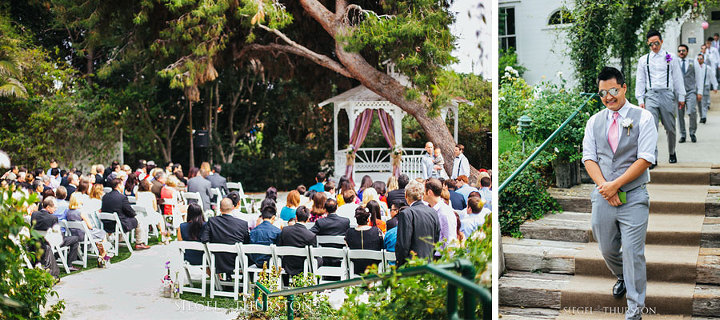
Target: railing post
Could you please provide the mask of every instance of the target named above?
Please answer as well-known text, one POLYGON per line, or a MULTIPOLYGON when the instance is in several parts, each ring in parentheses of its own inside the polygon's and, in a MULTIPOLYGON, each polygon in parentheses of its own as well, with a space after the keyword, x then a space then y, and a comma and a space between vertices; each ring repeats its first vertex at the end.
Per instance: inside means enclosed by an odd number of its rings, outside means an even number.
POLYGON ((457 299, 458 301, 458 288, 454 285, 448 283, 447 290, 447 308, 448 318, 452 320, 459 320, 457 299))
POLYGON ((294 295, 289 295, 287 298, 287 319, 289 320, 293 320, 294 318, 294 310, 293 306, 294 302, 294 295))
POLYGON ((259 309, 260 307, 260 303, 258 302, 259 294, 259 288, 256 286, 255 286, 253 291, 254 291, 253 295, 254 297, 253 301, 255 305, 255 309, 259 309))

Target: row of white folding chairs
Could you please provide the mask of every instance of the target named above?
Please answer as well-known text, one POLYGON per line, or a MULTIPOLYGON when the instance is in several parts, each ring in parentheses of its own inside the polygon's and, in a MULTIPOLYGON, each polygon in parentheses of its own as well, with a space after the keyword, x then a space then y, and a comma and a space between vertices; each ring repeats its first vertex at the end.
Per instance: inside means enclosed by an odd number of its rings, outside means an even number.
POLYGON ((84 221, 72 221, 60 220, 59 223, 62 228, 65 228, 65 235, 68 236, 72 235, 70 229, 76 229, 80 230, 84 233, 84 237, 80 241, 78 249, 79 256, 82 260, 82 264, 83 268, 87 268, 87 262, 89 256, 99 257, 99 251, 95 242, 91 240, 90 230, 84 221))
POLYGON ((333 248, 307 246, 303 248, 286 246, 247 244, 238 243, 233 245, 229 244, 203 243, 191 241, 178 241, 179 249, 185 272, 187 284, 180 277, 179 282, 180 292, 195 292, 205 297, 207 276, 205 271, 209 266, 210 272, 210 296, 225 296, 237 299, 239 295, 240 280, 242 280, 242 294, 248 294, 251 283, 257 278, 257 274, 262 272, 263 268, 251 263, 250 254, 269 255, 268 267, 281 268, 281 274, 287 274, 282 267, 282 258, 289 256, 301 257, 305 258, 302 272, 309 272, 320 277, 318 281, 323 282, 322 277, 338 277, 342 280, 360 276, 354 273, 354 260, 365 259, 378 261, 379 272, 387 271, 387 265, 395 262, 395 252, 349 249, 345 247, 341 249, 333 248), (215 258, 214 253, 232 253, 236 254, 234 269, 230 281, 221 281, 216 273, 215 258), (195 250, 203 252, 202 265, 195 267, 184 260, 184 254, 186 250, 195 250), (319 266, 316 258, 331 258, 340 259, 340 266, 319 266), (200 279, 192 278, 190 269, 199 268, 200 279), (222 290, 222 285, 232 285, 232 292, 222 290), (191 283, 201 281, 201 288, 194 288, 191 283))

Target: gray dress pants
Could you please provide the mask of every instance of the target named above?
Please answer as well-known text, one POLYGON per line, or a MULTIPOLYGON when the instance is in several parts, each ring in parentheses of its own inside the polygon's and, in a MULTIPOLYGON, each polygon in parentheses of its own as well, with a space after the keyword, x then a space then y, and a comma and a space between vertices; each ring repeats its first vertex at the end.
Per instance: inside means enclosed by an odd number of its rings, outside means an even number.
POLYGON ((709 84, 704 87, 702 101, 701 99, 700 117, 702 118, 706 118, 710 105, 710 88, 711 86, 709 84))
POLYGON ((697 104, 698 104, 696 91, 695 93, 694 91, 686 94, 686 104, 684 108, 678 110, 678 118, 680 133, 680 138, 686 138, 685 114, 687 114, 689 119, 689 131, 690 135, 695 135, 697 127, 697 115, 698 111, 697 104))
POLYGON ((626 319, 639 319, 642 310, 645 306, 646 286, 647 286, 646 263, 644 252, 649 213, 649 196, 645 184, 639 187, 627 192, 627 203, 614 207, 609 204, 596 189, 591 193, 592 211, 592 227, 593 235, 598 244, 607 266, 618 279, 625 281, 628 309, 626 313, 626 319))
MULTIPOLYGON (((663 125, 667 135, 668 148, 669 154, 675 154, 676 140, 676 126, 677 102, 674 93, 668 89, 650 89, 645 94, 645 106, 647 110, 651 112, 654 118, 656 129, 658 128, 660 121, 663 125)), ((655 158, 658 159, 658 152, 656 146, 655 153, 655 158)))

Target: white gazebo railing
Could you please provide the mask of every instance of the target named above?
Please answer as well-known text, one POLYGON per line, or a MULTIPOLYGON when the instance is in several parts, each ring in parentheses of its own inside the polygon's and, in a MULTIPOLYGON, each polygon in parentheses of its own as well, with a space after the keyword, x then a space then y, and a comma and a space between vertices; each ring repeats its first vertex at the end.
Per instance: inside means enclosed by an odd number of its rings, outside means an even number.
MULTIPOLYGON (((369 175, 375 181, 387 181, 392 172, 392 165, 391 150, 388 148, 359 148, 356 153, 353 175, 354 180, 358 182, 365 175, 369 175)), ((401 173, 407 174, 412 179, 418 177, 422 177, 422 160, 423 148, 404 148, 401 164, 401 173)), ((335 176, 342 176, 345 172, 348 148, 335 152, 335 176)))

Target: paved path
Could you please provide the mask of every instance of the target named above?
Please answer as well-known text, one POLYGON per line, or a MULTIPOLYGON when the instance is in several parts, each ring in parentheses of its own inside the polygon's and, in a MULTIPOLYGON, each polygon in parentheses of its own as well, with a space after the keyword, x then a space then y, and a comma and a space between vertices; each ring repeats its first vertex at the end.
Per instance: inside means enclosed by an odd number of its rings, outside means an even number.
POLYGON ((179 319, 197 319, 218 320, 234 319, 238 313, 227 314, 225 309, 215 309, 183 300, 168 299, 161 296, 161 280, 166 271, 163 264, 170 259, 172 266, 179 266, 179 254, 175 242, 168 245, 156 245, 147 250, 134 252, 131 257, 106 269, 92 269, 62 278, 60 283, 55 287, 61 298, 65 300, 66 306, 62 319, 179 319))
MULTIPOLYGON (((699 123, 696 135, 698 142, 692 143, 688 134, 686 143, 677 143, 676 152, 679 165, 684 162, 707 162, 715 164, 720 164, 720 94, 711 93, 712 97, 711 109, 708 111, 707 123, 703 124, 699 123)), ((658 129, 659 136, 658 141, 659 154, 658 164, 662 164, 669 165, 668 161, 669 157, 667 149, 667 136, 661 124, 658 129)), ((689 121, 687 115, 685 115, 686 128, 689 121)), ((680 137, 679 127, 677 130, 677 136, 678 142, 680 137)))

